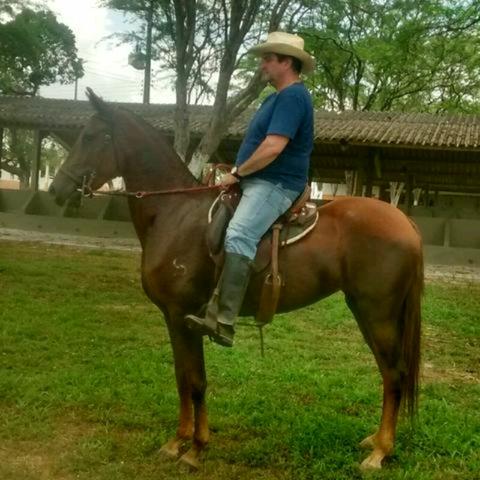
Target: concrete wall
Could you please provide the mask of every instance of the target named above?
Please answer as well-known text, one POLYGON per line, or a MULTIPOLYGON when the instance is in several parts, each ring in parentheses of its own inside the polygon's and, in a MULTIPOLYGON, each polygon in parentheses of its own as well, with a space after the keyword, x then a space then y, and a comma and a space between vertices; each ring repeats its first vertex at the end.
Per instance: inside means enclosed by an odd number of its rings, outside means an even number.
POLYGON ((130 222, 130 216, 127 201, 122 197, 96 197, 92 199, 84 199, 80 208, 68 204, 61 207, 55 204, 52 197, 46 192, 41 191, 35 192, 24 190, 0 190, 0 228, 24 229, 28 230, 92 236, 127 238, 134 237, 135 233, 133 226, 130 222))
POLYGON ((46 192, 42 191, 33 192, 28 190, 0 190, 0 212, 9 213, 21 213, 31 215, 41 215, 57 217, 82 218, 87 219, 107 220, 130 221, 129 211, 127 202, 124 197, 95 197, 91 199, 85 198, 79 207, 70 204, 60 207, 54 202, 53 197, 46 192))
MULTIPOLYGON (((34 192, 23 190, 0 190, 0 228, 15 228, 106 237, 134 237, 135 233, 131 223, 127 200, 123 197, 96 197, 92 199, 84 199, 81 208, 70 205, 60 207, 54 203, 53 198, 46 192, 34 192)), ((421 232, 425 247, 427 261, 435 263, 476 265, 480 266, 480 217, 466 218, 459 218, 463 205, 443 208, 417 207, 412 208, 412 217, 421 232), (438 216, 443 211, 446 216, 438 216)))
MULTIPOLYGON (((411 216, 418 217, 432 217, 449 218, 472 219, 480 220, 480 208, 477 208, 473 202, 471 203, 462 205, 461 203, 453 206, 440 205, 433 207, 417 206, 411 207, 411 216)), ((406 207, 401 206, 402 210, 406 207)))
POLYGON ((412 217, 421 232, 425 248, 426 263, 437 264, 462 265, 475 266, 480 267, 480 219, 466 219, 444 218, 422 217, 412 217))

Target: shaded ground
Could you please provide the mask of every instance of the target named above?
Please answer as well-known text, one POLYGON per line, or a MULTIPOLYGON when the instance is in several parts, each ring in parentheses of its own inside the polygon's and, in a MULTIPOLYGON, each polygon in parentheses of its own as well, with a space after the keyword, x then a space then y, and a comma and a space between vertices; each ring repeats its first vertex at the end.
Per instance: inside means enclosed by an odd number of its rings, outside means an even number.
MULTIPOLYGON (((40 232, 34 232, 16 229, 0 228, 0 240, 8 240, 38 242, 49 244, 66 245, 79 247, 126 251, 140 251, 140 246, 137 238, 103 238, 60 234, 40 232)), ((480 267, 455 266, 449 265, 426 265, 425 272, 427 280, 438 280, 459 283, 480 283, 480 267)))

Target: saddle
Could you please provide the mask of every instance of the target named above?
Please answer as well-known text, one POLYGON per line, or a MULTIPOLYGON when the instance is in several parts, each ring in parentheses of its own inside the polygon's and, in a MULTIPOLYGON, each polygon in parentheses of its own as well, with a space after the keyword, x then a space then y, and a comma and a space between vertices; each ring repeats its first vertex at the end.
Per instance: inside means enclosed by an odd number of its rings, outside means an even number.
MULTIPOLYGON (((254 272, 264 272, 264 278, 259 307, 255 317, 256 325, 261 326, 270 323, 276 311, 280 295, 281 288, 284 283, 278 267, 278 260, 279 250, 298 241, 307 235, 314 228, 318 218, 317 206, 313 203, 309 202, 311 190, 308 184, 304 191, 287 211, 280 217, 276 221, 262 238, 257 248, 257 252, 253 265, 254 272)), ((226 191, 222 192, 213 203, 209 211, 207 233, 207 245, 211 256, 216 265, 218 276, 222 269, 224 256, 224 241, 227 226, 235 211, 241 197, 241 189, 236 183, 226 191)))

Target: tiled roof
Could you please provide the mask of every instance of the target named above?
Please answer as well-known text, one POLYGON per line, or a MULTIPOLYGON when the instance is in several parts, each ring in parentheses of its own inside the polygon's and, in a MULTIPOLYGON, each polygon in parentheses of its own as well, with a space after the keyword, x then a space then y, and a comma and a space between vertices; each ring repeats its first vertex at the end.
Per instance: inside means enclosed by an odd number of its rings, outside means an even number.
POLYGON ((346 112, 339 114, 328 112, 316 112, 315 123, 315 133, 316 141, 323 142, 345 142, 357 144, 392 145, 445 148, 480 149, 480 116, 478 115, 409 113, 383 112, 346 112))
MULTIPOLYGON (((346 143, 360 145, 373 145, 415 147, 420 148, 454 148, 468 150, 480 149, 480 115, 453 115, 411 114, 388 112, 348 112, 338 113, 322 111, 315 111, 315 139, 317 143, 346 143)), ((0 126, 14 125, 27 128, 40 128, 48 130, 80 129, 94 111, 87 101, 82 101, 0 96, 0 126)), ((173 123, 174 105, 147 105, 132 103, 115 103, 114 105, 124 107, 140 115, 159 129, 167 133, 173 133, 173 123)), ((191 108, 191 130, 193 135, 202 135, 210 116, 211 106, 196 106, 191 108)), ((239 116, 229 129, 228 138, 240 138, 243 134, 252 112, 250 110, 239 116)))

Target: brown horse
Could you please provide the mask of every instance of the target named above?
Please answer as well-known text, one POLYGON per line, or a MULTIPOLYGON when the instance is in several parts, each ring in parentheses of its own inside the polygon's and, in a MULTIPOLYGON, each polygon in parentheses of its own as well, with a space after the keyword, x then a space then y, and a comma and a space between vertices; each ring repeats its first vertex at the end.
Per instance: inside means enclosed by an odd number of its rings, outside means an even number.
MULTIPOLYGON (((186 314, 197 312, 206 304, 214 287, 214 265, 209 257, 205 240, 207 213, 217 191, 188 190, 199 185, 167 141, 152 127, 128 111, 110 106, 89 90, 88 97, 96 112, 85 127, 49 189, 60 205, 88 178, 91 189, 97 189, 112 177, 123 176, 127 192, 175 189, 181 193, 129 199, 131 215, 142 249, 142 284, 147 295, 163 312, 171 340, 180 405, 178 432, 161 450, 169 456, 178 457, 185 442, 192 441, 191 447, 180 459, 187 464, 198 468, 200 454, 208 442, 209 432, 205 399, 206 377, 202 337, 187 327, 184 320, 186 314)), ((283 250, 279 257, 280 269, 288 280, 281 293, 278 311, 285 312, 300 308, 340 290, 344 292, 346 301, 375 357, 383 379, 383 410, 379 429, 360 444, 373 450, 361 465, 365 468, 380 468, 382 460, 393 452, 397 417, 402 403, 412 416, 416 407, 420 353, 420 302, 423 283, 423 263, 421 239, 416 228, 402 212, 387 203, 367 198, 351 197, 333 201, 319 209, 319 220, 314 230, 306 237, 283 250)), ((241 315, 253 315, 257 310, 263 275, 258 273, 252 276, 241 315)))

